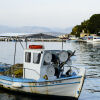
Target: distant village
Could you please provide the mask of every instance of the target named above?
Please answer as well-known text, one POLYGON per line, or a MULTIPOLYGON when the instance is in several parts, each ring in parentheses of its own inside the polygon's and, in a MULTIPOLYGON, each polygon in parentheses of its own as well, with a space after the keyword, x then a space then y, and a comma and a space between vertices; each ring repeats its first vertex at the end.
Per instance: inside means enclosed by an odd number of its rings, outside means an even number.
POLYGON ((68 34, 63 34, 65 33, 61 34, 56 34, 58 33, 54 34, 56 33, 51 34, 53 33, 47 33, 49 32, 45 33, 47 32, 41 33, 34 33, 28 34, 30 33, 23 33, 25 34, 19 33, 15 34, 13 33, 9 33, 9 35, 5 34, 7 35, 2 34, 2 36, 0 33, 0 41, 8 41, 6 42, 13 41, 19 41, 26 42, 24 41, 36 42, 40 41, 49 42, 62 42, 63 39, 63 41, 70 40, 84 41, 84 38, 91 36, 93 37, 94 36, 98 36, 96 34, 92 34, 86 33, 85 32, 83 29, 81 33, 80 32, 80 37, 76 37, 76 35, 68 34))

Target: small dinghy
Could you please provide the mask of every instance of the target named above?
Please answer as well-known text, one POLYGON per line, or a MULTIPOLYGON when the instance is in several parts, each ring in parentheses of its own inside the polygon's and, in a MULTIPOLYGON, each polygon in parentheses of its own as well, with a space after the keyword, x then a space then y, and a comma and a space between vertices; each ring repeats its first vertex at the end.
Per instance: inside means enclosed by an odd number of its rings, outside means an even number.
POLYGON ((37 94, 52 95, 58 96, 73 97, 77 99, 79 96, 81 92, 84 81, 85 75, 85 69, 83 68, 78 69, 71 66, 72 62, 71 61, 71 57, 75 55, 73 54, 76 53, 69 50, 45 50, 43 46, 41 45, 30 45, 29 48, 24 50, 24 55, 23 72, 22 70, 23 76, 18 78, 14 77, 14 75, 0 75, 0 86, 4 88, 19 92, 24 92, 37 94))

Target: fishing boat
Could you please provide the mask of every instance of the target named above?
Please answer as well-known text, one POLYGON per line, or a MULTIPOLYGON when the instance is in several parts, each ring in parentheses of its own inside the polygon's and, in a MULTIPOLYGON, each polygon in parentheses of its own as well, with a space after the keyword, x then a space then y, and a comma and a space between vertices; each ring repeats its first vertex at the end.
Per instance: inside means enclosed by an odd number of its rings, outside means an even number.
POLYGON ((49 95, 56 96, 71 97, 77 99, 80 95, 84 81, 85 77, 85 68, 79 68, 79 69, 72 66, 71 58, 74 56, 75 51, 72 52, 71 50, 45 50, 44 46, 42 45, 29 45, 29 48, 25 49, 24 52, 24 53, 23 71, 21 72, 24 74, 20 77, 16 77, 13 75, 12 74, 8 75, 0 75, 0 87, 19 92, 23 92, 36 94, 49 95))

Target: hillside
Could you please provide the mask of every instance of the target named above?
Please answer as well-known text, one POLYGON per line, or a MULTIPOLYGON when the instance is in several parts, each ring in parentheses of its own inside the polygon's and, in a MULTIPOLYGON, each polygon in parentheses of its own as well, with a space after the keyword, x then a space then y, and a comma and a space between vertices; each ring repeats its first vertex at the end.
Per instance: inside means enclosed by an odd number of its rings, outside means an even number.
POLYGON ((67 29, 55 28, 42 27, 34 26, 30 26, 16 27, 12 27, 0 25, 0 33, 33 33, 46 32, 57 32, 66 33, 70 33, 72 29, 72 27, 66 28, 67 29))

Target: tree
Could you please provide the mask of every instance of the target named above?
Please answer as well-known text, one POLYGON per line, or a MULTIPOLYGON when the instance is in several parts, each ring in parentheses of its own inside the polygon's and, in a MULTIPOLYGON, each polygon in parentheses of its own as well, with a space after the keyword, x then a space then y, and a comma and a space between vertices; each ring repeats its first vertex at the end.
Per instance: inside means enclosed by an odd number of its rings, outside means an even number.
POLYGON ((80 36, 81 29, 81 25, 76 25, 72 30, 71 34, 73 35, 77 35, 75 36, 78 37, 80 36))
POLYGON ((81 28, 82 30, 80 31, 84 30, 86 34, 87 33, 89 32, 88 26, 89 28, 89 20, 87 20, 81 23, 81 28))
POLYGON ((89 25, 88 26, 90 27, 88 27, 90 31, 90 32, 95 34, 99 32, 100 32, 100 14, 95 14, 91 16, 89 21, 89 25))
POLYGON ((82 25, 76 25, 72 30, 71 34, 73 34, 77 36, 79 36, 83 29, 85 33, 96 34, 98 34, 96 35, 100 34, 100 14, 95 14, 91 16, 90 19, 86 20, 85 20, 80 24, 82 25))

